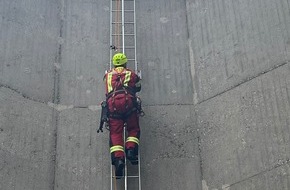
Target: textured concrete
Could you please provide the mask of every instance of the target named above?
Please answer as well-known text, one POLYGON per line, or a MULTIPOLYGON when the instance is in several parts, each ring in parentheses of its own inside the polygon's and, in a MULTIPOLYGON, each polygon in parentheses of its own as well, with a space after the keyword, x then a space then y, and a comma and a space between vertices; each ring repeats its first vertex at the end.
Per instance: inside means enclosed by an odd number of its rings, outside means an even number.
POLYGON ((141 151, 142 165, 142 185, 143 189, 153 190, 164 189, 170 190, 183 189, 189 190, 190 189, 201 189, 200 171, 199 160, 198 142, 196 130, 192 127, 194 122, 192 115, 192 106, 151 106, 144 109, 147 114, 141 121, 142 130, 141 135, 141 141, 142 147, 141 151))
POLYGON ((54 71, 57 65, 56 62, 59 32, 60 26, 58 16, 58 1, 56 0, 49 1, 45 0, 32 0, 26 1, 8 0, 1 0, 0 3, 0 72, 0 84, 9 86, 25 95, 36 100, 43 101, 51 101, 54 93, 54 71))
MULTIPOLYGON (((137 1, 137 56, 143 76, 143 89, 141 93, 146 114, 141 120, 141 163, 142 189, 227 190, 239 189, 268 190, 289 190, 290 91, 289 64, 290 27, 289 0, 158 0, 137 1)), ((110 177, 108 131, 101 135, 96 134, 99 116, 98 104, 104 98, 103 75, 109 64, 109 12, 110 0, 54 0, 50 1, 40 0, 0 0, 0 159, 0 189, 109 189, 110 177)), ((136 189, 136 181, 129 181, 129 188, 136 189)), ((131 33, 132 29, 129 25, 125 32, 131 33)))
POLYGON ((276 189, 274 190, 279 190, 281 189, 286 190, 290 188, 289 175, 290 171, 289 170, 289 163, 286 164, 280 167, 276 167, 269 171, 254 176, 239 183, 228 186, 223 189, 228 190, 232 189, 251 190, 255 190, 260 189, 267 190, 271 190, 276 189))
POLYGON ((185 104, 192 103, 193 96, 192 85, 192 81, 190 73, 189 56, 188 45, 187 47, 188 39, 185 5, 185 1, 169 0, 148 0, 144 1, 138 1, 137 6, 137 18, 138 22, 137 29, 137 40, 138 58, 144 79, 142 96, 145 103, 150 105, 159 104, 185 104))
POLYGON ((253 184, 250 180, 261 181, 257 185, 267 184, 267 190, 276 185, 277 189, 286 189, 290 188, 289 177, 289 171, 281 167, 287 167, 290 157, 290 95, 290 65, 288 64, 252 80, 222 95, 205 102, 197 106, 198 124, 199 125, 203 180, 207 181, 207 185, 210 189, 214 188, 218 189, 229 186, 233 189, 250 189, 253 184), (283 170, 285 174, 276 176, 277 180, 285 181, 279 185, 275 180, 265 181, 270 175, 274 175, 275 170, 279 172, 283 170))
POLYGON ((187 0, 187 4, 189 36, 190 59, 192 67, 192 73, 194 80, 196 101, 200 102, 206 100, 231 88, 278 65, 284 64, 290 60, 290 25, 289 4, 289 0, 265 0, 261 1, 245 0, 187 0))
POLYGON ((201 158, 201 165, 202 185, 203 189, 256 189, 261 190, 268 189, 283 190, 289 189, 289 172, 288 168, 289 156, 289 126, 290 120, 289 91, 290 87, 289 68, 290 53, 289 49, 290 29, 289 0, 244 1, 220 0, 192 1, 188 0, 186 4, 189 39, 189 51, 194 90, 194 100, 198 123, 201 158))
POLYGON ((109 189, 110 172, 109 163, 110 163, 109 152, 108 133, 97 135, 96 131, 98 123, 97 122, 97 117, 99 112, 95 113, 87 109, 71 109, 60 112, 59 121, 57 133, 57 158, 55 180, 55 189, 64 190, 109 189))
POLYGON ((102 81, 106 69, 108 69, 110 44, 109 45, 110 30, 109 32, 110 5, 110 1, 104 0, 88 0, 84 2, 77 0, 70 1, 64 0, 62 4, 61 14, 62 18, 61 26, 62 30, 61 34, 62 44, 60 48, 61 58, 60 63, 61 67, 60 72, 59 88, 60 100, 61 103, 71 105, 83 107, 90 105, 94 105, 99 104, 104 97, 103 93, 104 89, 102 81))
POLYGON ((7 190, 15 189, 20 190, 29 190, 36 189, 50 190, 53 188, 54 174, 55 138, 55 129, 52 123, 52 109, 44 104, 31 101, 24 98, 17 93, 8 89, 1 87, 0 90, 0 158, 0 190, 7 190))

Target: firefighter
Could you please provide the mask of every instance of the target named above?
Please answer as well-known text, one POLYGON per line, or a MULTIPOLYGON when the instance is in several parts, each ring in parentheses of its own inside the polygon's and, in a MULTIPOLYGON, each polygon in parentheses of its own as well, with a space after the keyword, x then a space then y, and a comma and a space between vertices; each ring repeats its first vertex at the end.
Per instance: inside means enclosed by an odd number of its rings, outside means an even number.
POLYGON ((110 132, 110 149, 112 165, 116 166, 115 167, 115 176, 118 178, 122 177, 124 172, 125 154, 129 161, 133 164, 138 164, 138 149, 140 134, 138 104, 138 100, 135 93, 141 91, 141 83, 140 79, 137 74, 132 71, 126 67, 127 62, 127 58, 125 54, 121 53, 116 53, 113 57, 113 62, 114 68, 108 72, 106 74, 104 78, 106 87, 106 97, 108 112, 108 121, 110 132), (125 143, 125 147, 124 148, 123 135, 123 129, 125 123, 126 127, 128 136, 125 143))

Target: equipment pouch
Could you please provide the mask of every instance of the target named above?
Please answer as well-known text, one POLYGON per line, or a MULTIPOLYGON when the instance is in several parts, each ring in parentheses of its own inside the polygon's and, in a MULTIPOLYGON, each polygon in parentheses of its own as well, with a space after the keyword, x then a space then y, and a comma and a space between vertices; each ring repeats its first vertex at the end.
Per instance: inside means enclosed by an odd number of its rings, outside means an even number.
POLYGON ((139 114, 142 118, 145 114, 142 108, 142 102, 140 98, 138 97, 136 97, 136 106, 138 114, 139 114))
POLYGON ((108 120, 108 108, 106 100, 105 102, 104 100, 101 104, 102 109, 101 112, 101 121, 103 122, 107 122, 108 120))
POLYGON ((101 132, 99 131, 103 132, 103 127, 104 123, 108 121, 108 113, 107 102, 105 101, 104 100, 101 104, 102 109, 101 111, 101 115, 99 129, 98 128, 97 133, 101 132))

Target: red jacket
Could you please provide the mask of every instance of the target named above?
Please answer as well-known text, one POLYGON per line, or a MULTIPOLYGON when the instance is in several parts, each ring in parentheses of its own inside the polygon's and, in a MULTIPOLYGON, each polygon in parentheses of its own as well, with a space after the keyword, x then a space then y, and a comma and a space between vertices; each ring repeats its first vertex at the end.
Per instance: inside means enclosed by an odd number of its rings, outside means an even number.
POLYGON ((108 96, 111 92, 124 89, 124 88, 128 90, 135 95, 135 93, 140 91, 141 89, 141 85, 139 76, 134 72, 129 69, 122 67, 119 67, 115 68, 106 73, 105 78, 104 76, 106 88, 106 96, 108 96))

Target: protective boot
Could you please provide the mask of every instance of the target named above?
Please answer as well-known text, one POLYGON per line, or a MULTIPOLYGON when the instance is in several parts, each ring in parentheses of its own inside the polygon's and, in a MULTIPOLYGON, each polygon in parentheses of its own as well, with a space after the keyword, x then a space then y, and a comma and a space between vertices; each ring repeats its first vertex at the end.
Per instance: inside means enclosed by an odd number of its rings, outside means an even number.
POLYGON ((116 159, 114 163, 115 169, 115 173, 116 179, 119 179, 123 177, 124 175, 124 167, 125 163, 123 159, 116 159))
POLYGON ((128 149, 126 152, 126 156, 129 161, 130 161, 132 165, 137 165, 138 163, 138 155, 136 154, 134 149, 128 149))

